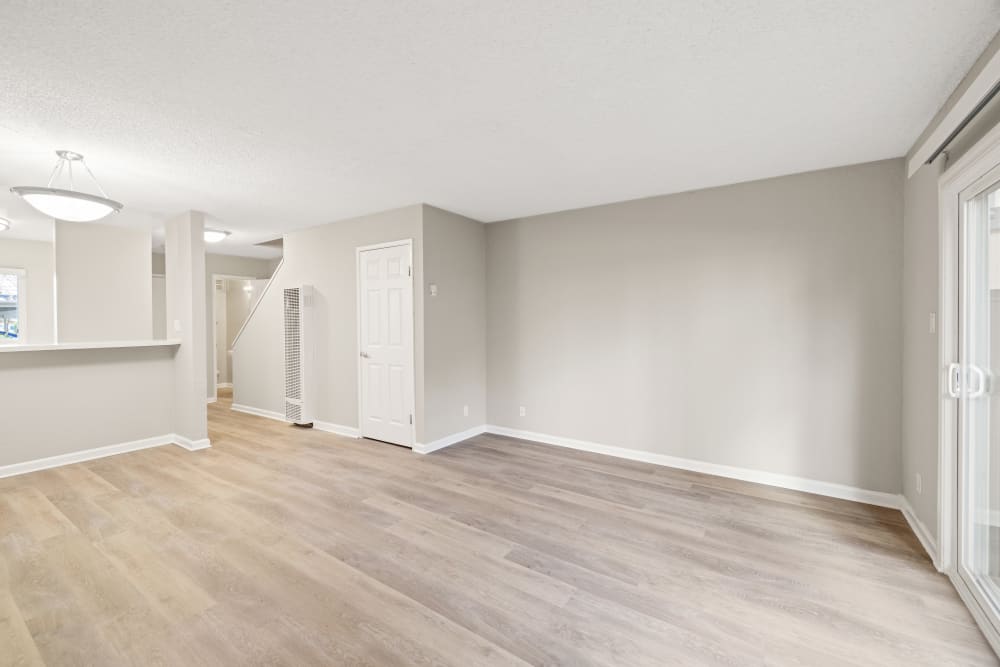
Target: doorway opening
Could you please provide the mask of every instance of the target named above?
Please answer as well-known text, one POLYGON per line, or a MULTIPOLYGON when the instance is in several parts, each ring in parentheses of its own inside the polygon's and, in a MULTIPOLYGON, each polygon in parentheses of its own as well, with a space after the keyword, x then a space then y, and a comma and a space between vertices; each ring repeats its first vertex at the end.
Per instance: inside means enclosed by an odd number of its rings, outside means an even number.
POLYGON ((216 400, 220 394, 231 397, 233 388, 232 356, 233 344, 237 335, 252 312, 263 293, 269 279, 220 274, 212 274, 213 288, 213 343, 210 355, 214 379, 213 396, 216 400))

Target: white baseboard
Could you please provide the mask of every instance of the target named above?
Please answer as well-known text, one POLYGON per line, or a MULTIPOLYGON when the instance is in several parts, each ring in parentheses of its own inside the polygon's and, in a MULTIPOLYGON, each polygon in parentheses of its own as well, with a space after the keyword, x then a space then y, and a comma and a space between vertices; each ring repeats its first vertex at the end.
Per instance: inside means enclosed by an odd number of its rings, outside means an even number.
POLYGON ((360 430, 357 428, 322 421, 314 420, 313 424, 313 428, 326 432, 328 432, 347 437, 354 438, 360 438, 360 430))
POLYGON ((925 525, 918 517, 909 501, 904 495, 900 495, 900 509, 911 529, 931 559, 933 564, 938 571, 942 571, 939 565, 937 543, 925 525))
POLYGON ((540 433, 525 431, 489 424, 486 428, 487 433, 501 435, 574 449, 639 461, 707 474, 821 495, 895 509, 900 508, 900 495, 863 489, 840 484, 751 469, 731 466, 596 443, 540 433))
POLYGON ((196 451, 209 448, 211 447, 211 441, 207 438, 192 440, 174 433, 174 443, 181 447, 190 451, 196 451))
POLYGON ((9 477, 107 457, 170 444, 175 444, 190 450, 204 449, 211 445, 208 439, 193 441, 176 434, 167 434, 138 440, 83 450, 4 466, 0 466, 0 478, 9 477))
POLYGON ((485 433, 488 427, 485 425, 480 425, 461 432, 449 435, 426 444, 418 443, 413 446, 412 451, 421 454, 426 454, 458 443, 480 434, 485 433))
POLYGON ((217 398, 215 397, 208 397, 206 400, 207 404, 212 404, 217 402, 217 398))
POLYGON ((231 405, 231 409, 235 411, 276 420, 286 422, 284 414, 275 411, 271 411, 240 404, 234 404, 231 405))
POLYGON ((233 388, 233 384, 231 383, 225 382, 227 383, 217 383, 216 385, 217 389, 229 389, 233 388))
MULTIPOLYGON (((360 437, 359 429, 324 421, 314 420, 313 425, 314 429, 341 435, 347 437, 356 438, 360 437)), ((232 404, 231 409, 235 411, 289 423, 282 413, 262 409, 240 404, 232 404)))

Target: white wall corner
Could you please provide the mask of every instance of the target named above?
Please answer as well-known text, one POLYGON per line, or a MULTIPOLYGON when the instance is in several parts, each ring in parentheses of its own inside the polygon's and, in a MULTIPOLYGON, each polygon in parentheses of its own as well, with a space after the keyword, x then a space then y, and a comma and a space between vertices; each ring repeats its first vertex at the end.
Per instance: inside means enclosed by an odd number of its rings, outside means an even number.
POLYGON ((464 441, 468 439, 487 432, 488 425, 480 425, 464 431, 452 434, 425 444, 421 443, 417 443, 412 447, 413 452, 421 454, 427 454, 438 450, 464 441))
POLYGON ((921 544, 937 570, 943 571, 939 564, 938 547, 934 538, 924 523, 920 520, 909 501, 902 493, 899 497, 899 508, 907 522, 910 528, 921 544))
POLYGON ((488 425, 485 432, 510 437, 653 464, 798 491, 894 509, 900 509, 900 496, 896 494, 870 490, 834 483, 751 469, 725 465, 579 440, 546 434, 525 431, 494 425, 488 425))
POLYGON ((173 438, 173 443, 189 451, 196 451, 211 448, 211 441, 207 438, 192 440, 183 436, 174 433, 173 438))

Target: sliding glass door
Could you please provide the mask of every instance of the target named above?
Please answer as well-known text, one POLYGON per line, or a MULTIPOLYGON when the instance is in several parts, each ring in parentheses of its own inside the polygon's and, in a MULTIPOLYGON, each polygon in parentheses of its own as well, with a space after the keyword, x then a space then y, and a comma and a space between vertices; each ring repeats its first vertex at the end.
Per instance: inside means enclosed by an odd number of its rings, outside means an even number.
POLYGON ((968 191, 961 202, 959 360, 949 373, 949 389, 959 400, 959 431, 957 497, 957 574, 965 583, 983 613, 996 627, 1000 627, 1000 376, 1000 222, 1000 174, 993 173, 968 191))

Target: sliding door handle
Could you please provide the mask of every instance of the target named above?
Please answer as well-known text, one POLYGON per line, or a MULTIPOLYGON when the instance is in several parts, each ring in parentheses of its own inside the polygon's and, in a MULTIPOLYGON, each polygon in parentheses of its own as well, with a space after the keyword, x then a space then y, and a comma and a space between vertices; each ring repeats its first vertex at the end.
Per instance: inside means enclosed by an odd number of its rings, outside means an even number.
POLYGON ((961 365, 957 363, 950 363, 947 368, 947 395, 952 398, 960 398, 962 390, 962 380, 961 365))
POLYGON ((970 381, 972 376, 975 376, 978 381, 974 389, 970 389, 966 396, 970 398, 976 398, 985 395, 987 388, 987 381, 985 372, 977 366, 970 364, 968 368, 970 373, 970 381))

